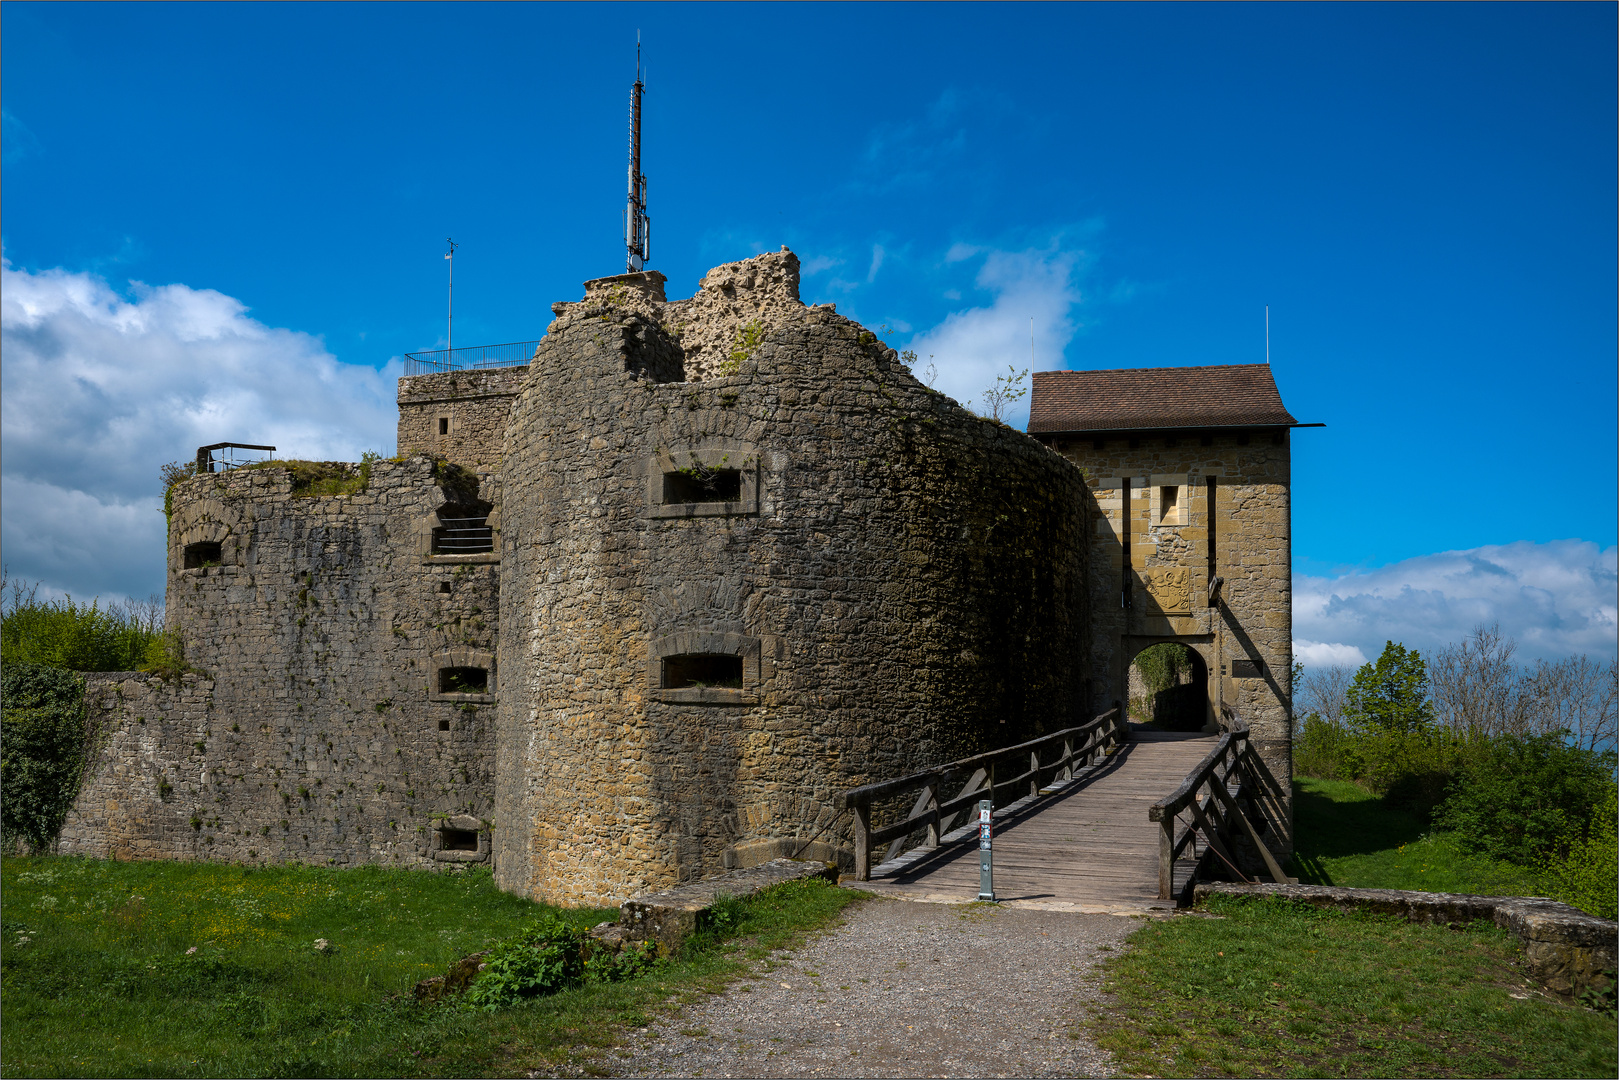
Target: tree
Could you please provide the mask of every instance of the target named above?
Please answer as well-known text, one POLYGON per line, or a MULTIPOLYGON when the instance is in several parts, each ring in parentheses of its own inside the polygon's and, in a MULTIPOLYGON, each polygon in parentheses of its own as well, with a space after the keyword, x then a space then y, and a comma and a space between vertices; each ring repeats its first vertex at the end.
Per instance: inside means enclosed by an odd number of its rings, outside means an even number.
POLYGON ((1004 423, 1006 412, 1029 392, 1024 384, 1028 374, 1028 368, 1020 372, 1009 364, 1008 374, 996 377, 991 387, 985 391, 982 398, 985 409, 983 416, 1004 423))
POLYGON ((1424 662, 1417 650, 1407 650, 1402 644, 1389 641, 1377 661, 1361 666, 1345 695, 1344 708, 1345 721, 1352 727, 1366 733, 1414 733, 1423 731, 1432 725, 1434 718, 1433 707, 1428 695, 1428 679, 1424 662))

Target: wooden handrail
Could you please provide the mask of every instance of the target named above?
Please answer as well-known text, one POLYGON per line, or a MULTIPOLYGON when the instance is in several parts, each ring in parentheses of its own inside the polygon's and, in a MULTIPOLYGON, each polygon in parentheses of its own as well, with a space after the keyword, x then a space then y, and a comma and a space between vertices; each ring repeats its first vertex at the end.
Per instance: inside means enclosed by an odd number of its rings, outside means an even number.
POLYGON ((1008 789, 1021 790, 1026 783, 1028 795, 1037 795, 1043 786, 1066 772, 1071 778, 1076 761, 1091 763, 1107 744, 1122 742, 1128 735, 1118 706, 1093 721, 1008 747, 960 759, 896 778, 874 782, 838 794, 833 805, 854 812, 855 879, 870 880, 872 849, 889 842, 891 858, 906 836, 926 826, 928 844, 936 845, 957 814, 985 797, 996 801, 997 793, 1008 789), (917 787, 923 789, 909 815, 884 827, 873 828, 870 817, 872 803, 917 787), (941 800, 937 789, 947 775, 976 770, 957 796, 941 800), (997 772, 996 766, 1009 760, 1025 763, 1014 776, 997 772), (1042 764, 1042 753, 1061 745, 1061 752, 1055 760, 1042 764))
POLYGON ((1176 859, 1202 835, 1206 845, 1237 874, 1242 875, 1231 850, 1231 837, 1238 825, 1258 850, 1275 882, 1296 881, 1286 875, 1241 805, 1251 798, 1249 786, 1257 787, 1261 794, 1280 799, 1282 792, 1254 753, 1247 724, 1233 713, 1230 718, 1232 726, 1175 791, 1148 809, 1149 820, 1160 824, 1159 861, 1159 899, 1173 899, 1173 869, 1176 859), (1183 833, 1176 835, 1177 816, 1189 809, 1192 819, 1183 833), (1230 790, 1234 777, 1237 791, 1230 790))

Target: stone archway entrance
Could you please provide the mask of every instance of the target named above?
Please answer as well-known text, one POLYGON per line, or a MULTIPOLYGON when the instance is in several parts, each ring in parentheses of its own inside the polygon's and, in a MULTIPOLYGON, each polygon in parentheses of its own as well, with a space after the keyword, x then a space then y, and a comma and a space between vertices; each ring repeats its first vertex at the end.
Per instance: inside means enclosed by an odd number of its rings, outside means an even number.
POLYGON ((1126 668, 1127 709, 1132 720, 1150 723, 1164 730, 1188 732, 1210 730, 1214 727, 1212 702, 1214 698, 1209 663, 1194 643, 1169 639, 1140 643, 1126 668))

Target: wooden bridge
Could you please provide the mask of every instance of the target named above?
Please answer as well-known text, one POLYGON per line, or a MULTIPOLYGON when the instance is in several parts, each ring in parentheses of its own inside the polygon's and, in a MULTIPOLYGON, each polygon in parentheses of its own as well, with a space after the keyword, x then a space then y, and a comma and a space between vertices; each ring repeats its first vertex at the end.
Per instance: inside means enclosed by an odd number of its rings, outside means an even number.
POLYGON ((1223 735, 1162 732, 1122 722, 1117 709, 1088 724, 1036 740, 846 792, 839 801, 856 815, 856 887, 899 898, 951 902, 974 900, 979 886, 977 823, 966 820, 979 799, 994 796, 993 886, 998 900, 1021 905, 1092 912, 1120 912, 1175 907, 1202 863, 1206 874, 1213 863, 1241 878, 1234 838, 1242 833, 1261 854, 1274 880, 1284 879, 1259 834, 1284 823, 1278 788, 1249 749, 1241 721, 1223 735), (909 815, 898 815, 905 793, 921 789, 909 815), (940 794, 966 777, 958 795, 941 800, 940 794), (885 807, 894 824, 873 826, 885 807))

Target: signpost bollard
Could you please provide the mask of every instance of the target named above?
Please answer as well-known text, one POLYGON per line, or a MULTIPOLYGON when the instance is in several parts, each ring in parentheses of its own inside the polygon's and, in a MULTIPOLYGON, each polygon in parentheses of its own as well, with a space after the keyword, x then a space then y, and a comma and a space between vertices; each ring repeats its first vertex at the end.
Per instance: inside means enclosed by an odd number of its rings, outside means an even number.
POLYGON ((992 858, 992 800, 986 799, 979 802, 980 889, 977 900, 994 902, 992 858))

